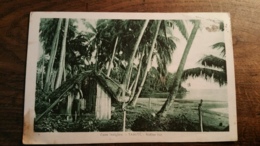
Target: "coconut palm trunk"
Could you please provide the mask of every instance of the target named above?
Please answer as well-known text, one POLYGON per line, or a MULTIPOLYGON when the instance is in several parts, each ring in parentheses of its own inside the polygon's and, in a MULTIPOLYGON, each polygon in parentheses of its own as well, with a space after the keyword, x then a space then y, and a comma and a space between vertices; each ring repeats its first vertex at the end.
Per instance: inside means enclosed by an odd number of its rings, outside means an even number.
POLYGON ((45 65, 44 67, 45 61, 45 52, 43 48, 42 62, 41 67, 40 81, 40 88, 43 89, 44 87, 44 80, 43 82, 44 75, 44 71, 45 65))
POLYGON ((107 75, 109 78, 112 68, 112 66, 115 54, 118 41, 118 37, 117 36, 115 43, 113 51, 112 57, 109 64, 109 69, 108 70, 107 75))
POLYGON ((147 66, 144 72, 143 80, 142 81, 140 87, 139 85, 139 89, 137 93, 132 100, 130 104, 131 106, 135 106, 137 102, 139 96, 142 90, 142 88, 146 79, 149 67, 149 66, 151 62, 152 55, 154 50, 156 41, 160 27, 161 21, 160 19, 158 22, 157 20, 157 26, 156 30, 152 44, 151 49, 149 53, 147 66))
POLYGON ((170 89, 170 92, 166 101, 160 110, 157 114, 158 117, 163 116, 165 116, 167 112, 170 108, 175 99, 176 96, 178 92, 180 83, 181 83, 181 79, 183 72, 184 67, 192 44, 198 30, 200 25, 200 21, 196 20, 195 22, 194 20, 194 26, 191 33, 186 46, 180 63, 174 80, 173 84, 170 89))
POLYGON ((53 74, 53 67, 54 63, 57 50, 59 39, 59 35, 61 27, 62 21, 62 19, 59 19, 58 24, 56 29, 54 38, 53 40, 51 49, 52 49, 51 51, 50 60, 48 64, 48 67, 46 77, 44 88, 45 93, 46 92, 49 92, 51 80, 50 81, 51 77, 50 79, 52 72, 53 74))
POLYGON ((66 45, 67 35, 68 29, 69 19, 67 18, 65 22, 64 34, 62 43, 61 58, 60 56, 59 68, 58 73, 57 80, 55 88, 57 89, 61 84, 64 69, 63 68, 65 67, 65 63, 66 49, 66 45))
POLYGON ((126 90, 129 91, 131 90, 129 90, 130 86, 129 88, 131 79, 133 69, 133 65, 131 65, 131 67, 129 75, 127 81, 128 79, 128 82, 126 86, 126 90))
POLYGON ((145 20, 144 24, 143 25, 137 40, 134 46, 134 48, 132 54, 128 63, 128 66, 125 74, 123 79, 122 86, 123 90, 122 88, 123 93, 122 96, 124 99, 126 88, 126 84, 127 86, 129 81, 128 78, 130 74, 130 71, 133 64, 134 58, 137 51, 142 38, 146 28, 149 22, 149 20, 145 20))
MULTIPOLYGON (((146 28, 149 22, 149 20, 145 20, 145 21, 139 35, 137 40, 134 46, 134 48, 129 61, 128 64, 128 66, 125 74, 123 80, 120 92, 118 92, 117 96, 120 96, 121 94, 122 92, 122 96, 121 97, 124 99, 125 98, 126 86, 128 86, 129 79, 128 78, 130 74, 134 59, 135 55, 137 51, 142 38, 146 28)), ((126 106, 126 102, 124 102, 122 106, 123 112, 123 131, 125 131, 126 119, 126 111, 124 109, 126 106)))
POLYGON ((131 94, 130 101, 131 102, 135 94, 135 93, 137 86, 141 71, 142 66, 142 62, 144 51, 145 50, 144 48, 140 58, 139 63, 140 61, 138 70, 135 81, 133 81, 133 91, 131 87, 130 89, 128 90, 132 90, 131 94))
MULTIPOLYGON (((133 88, 136 82, 136 78, 134 81, 133 80, 128 90, 130 91, 132 91, 133 88)), ((131 93, 132 93, 133 92, 131 92, 131 93)))

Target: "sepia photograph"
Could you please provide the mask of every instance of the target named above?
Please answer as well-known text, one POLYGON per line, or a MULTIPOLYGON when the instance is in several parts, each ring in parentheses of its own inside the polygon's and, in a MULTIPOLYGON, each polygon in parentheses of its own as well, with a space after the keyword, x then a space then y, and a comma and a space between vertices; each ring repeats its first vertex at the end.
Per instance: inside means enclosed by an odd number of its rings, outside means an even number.
POLYGON ((232 40, 230 17, 228 13, 97 13, 55 12, 32 12, 30 18, 27 61, 24 118, 24 125, 23 144, 58 144, 81 143, 165 142, 237 141, 236 102, 234 68, 232 40))

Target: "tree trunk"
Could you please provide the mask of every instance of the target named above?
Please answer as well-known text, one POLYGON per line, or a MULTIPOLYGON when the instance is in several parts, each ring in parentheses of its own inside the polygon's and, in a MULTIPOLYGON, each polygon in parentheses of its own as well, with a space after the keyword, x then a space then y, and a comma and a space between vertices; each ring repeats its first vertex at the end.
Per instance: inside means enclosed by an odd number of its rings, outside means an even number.
POLYGON ((123 85, 122 89, 123 87, 122 91, 123 89, 123 93, 122 95, 124 99, 126 86, 127 85, 129 81, 128 82, 128 78, 130 74, 131 67, 133 63, 135 55, 137 51, 143 35, 147 26, 149 22, 149 20, 145 20, 145 21, 139 35, 134 47, 132 54, 128 63, 128 66, 125 74, 123 80, 122 85, 123 85))
POLYGON ((42 60, 43 58, 41 68, 40 81, 40 88, 43 89, 44 88, 44 84, 43 79, 44 81, 43 77, 44 79, 44 69, 45 65, 44 67, 45 61, 45 52, 43 48, 43 51, 42 60))
POLYGON ((44 88, 44 89, 45 92, 49 92, 50 86, 50 79, 53 68, 54 63, 57 50, 59 39, 59 33, 61 28, 62 20, 63 19, 59 19, 55 34, 52 44, 51 51, 50 60, 48 64, 48 67, 46 77, 44 88))
POLYGON ((72 106, 74 98, 74 97, 73 93, 69 92, 69 94, 67 98, 68 102, 67 100, 67 113, 66 111, 67 115, 67 121, 72 121, 72 106))
POLYGON ((126 127, 125 129, 126 125, 126 111, 124 109, 123 114, 123 132, 125 132, 125 131, 126 127))
POLYGON ((55 83, 57 76, 57 70, 53 70, 51 76, 51 81, 50 79, 51 86, 50 87, 51 91, 54 91, 55 87, 55 83))
POLYGON ((129 91, 129 86, 131 79, 133 69, 133 65, 131 65, 130 71, 127 81, 128 79, 128 82, 126 86, 126 90, 129 91))
POLYGON ((201 98, 201 100, 198 107, 199 123, 201 132, 203 132, 203 126, 202 113, 202 109, 201 108, 203 100, 201 98))
POLYGON ((61 58, 60 56, 59 68, 58 73, 57 80, 55 88, 57 89, 61 84, 63 73, 64 69, 63 68, 65 67, 65 63, 66 49, 66 42, 68 29, 69 19, 67 18, 65 22, 64 34, 62 43, 61 58))
POLYGON ((67 73, 66 72, 65 64, 64 62, 63 70, 64 74, 63 72, 63 82, 67 81, 66 80, 67 73))
POLYGON ((150 110, 151 108, 151 104, 152 103, 151 99, 152 101, 151 96, 149 96, 149 105, 148 106, 150 110))
POLYGON ((181 78, 186 61, 188 55, 192 44, 195 37, 198 29, 200 25, 200 21, 195 21, 195 23, 190 36, 189 38, 186 46, 180 63, 176 74, 175 79, 172 86, 171 85, 170 92, 166 101, 160 110, 157 114, 157 116, 165 116, 167 111, 169 110, 178 92, 180 83, 181 83, 181 78))
POLYGON ((101 45, 99 45, 101 42, 99 40, 98 44, 95 44, 96 53, 95 58, 96 62, 95 63, 95 71, 98 72, 98 61, 99 57, 98 59, 99 50, 99 46, 101 45))
POLYGON ((109 78, 112 68, 112 66, 115 54, 116 48, 118 42, 118 38, 117 36, 115 43, 113 51, 112 57, 110 61, 108 70, 107 75, 109 78))
MULTIPOLYGON (((136 80, 136 78, 131 84, 128 90, 130 91, 132 91, 134 84, 135 86, 136 80)), ((131 93, 132 93, 133 92, 131 92, 131 93)))
POLYGON ((137 93, 133 99, 133 100, 130 105, 133 106, 135 106, 137 102, 139 96, 141 92, 145 81, 147 76, 149 65, 151 61, 152 56, 155 46, 156 41, 158 34, 161 22, 161 21, 160 19, 157 23, 157 27, 156 30, 152 44, 151 49, 149 53, 147 66, 145 70, 143 78, 140 87, 139 85, 139 89, 137 93))
POLYGON ((142 66, 142 62, 144 51, 145 50, 144 48, 140 58, 139 63, 140 61, 138 70, 135 81, 134 82, 134 86, 132 92, 131 91, 130 104, 131 104, 133 97, 134 97, 137 86, 141 71, 142 66))

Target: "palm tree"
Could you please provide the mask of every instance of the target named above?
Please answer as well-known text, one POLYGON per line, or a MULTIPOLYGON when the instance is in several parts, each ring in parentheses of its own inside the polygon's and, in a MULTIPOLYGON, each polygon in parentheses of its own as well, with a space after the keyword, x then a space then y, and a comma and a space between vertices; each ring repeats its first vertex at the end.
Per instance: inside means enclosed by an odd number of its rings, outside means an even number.
MULTIPOLYGON (((42 45, 43 49, 43 55, 49 56, 50 59, 45 62, 49 65, 45 68, 44 72, 46 72, 46 74, 44 74, 45 82, 44 87, 44 91, 48 93, 49 91, 53 91, 49 89, 53 89, 56 78, 56 70, 58 67, 58 61, 56 60, 59 60, 60 52, 62 41, 63 40, 59 39, 64 34, 62 30, 64 26, 62 23, 63 19, 52 19, 43 18, 40 22, 40 41, 42 45)), ((68 39, 66 40, 69 40, 75 36, 76 26, 75 27, 73 23, 77 20, 72 19, 70 22, 68 30, 68 39)))
MULTIPOLYGON (((142 38, 146 28, 149 22, 149 20, 145 20, 145 22, 144 22, 139 35, 134 46, 133 51, 131 54, 131 58, 130 56, 128 63, 128 66, 126 70, 126 72, 123 79, 122 84, 122 96, 124 99, 126 90, 126 85, 127 85, 129 81, 128 78, 130 74, 130 71, 132 67, 135 55, 137 51, 142 38)), ((121 93, 119 91, 118 97, 121 93)))
POLYGON ((107 75, 109 78, 112 68, 112 64, 114 60, 116 50, 118 39, 118 38, 117 36, 115 43, 113 51, 112 57, 110 61, 108 70, 107 75))
POLYGON ((37 84, 39 87, 39 89, 43 90, 44 88, 44 80, 45 66, 46 62, 45 51, 44 49, 42 50, 43 52, 37 63, 37 77, 36 81, 37 79, 37 84))
POLYGON ((160 26, 161 24, 161 20, 157 20, 159 21, 155 21, 156 26, 156 30, 154 36, 151 47, 148 58, 147 59, 148 61, 147 66, 144 72, 143 79, 140 86, 139 85, 139 90, 133 99, 130 103, 131 106, 135 106, 136 103, 141 91, 143 86, 146 79, 147 74, 148 72, 149 66, 151 63, 152 54, 153 54, 157 38, 159 31, 160 26))
POLYGON ((129 100, 130 101, 132 101, 133 97, 134 97, 135 93, 138 83, 141 72, 142 67, 143 63, 142 62, 144 55, 145 48, 143 48, 143 50, 141 54, 139 56, 139 63, 137 68, 138 68, 135 79, 134 80, 128 90, 129 90, 131 94, 129 100))
MULTIPOLYGON (((55 33, 55 35, 53 39, 51 47, 50 60, 48 64, 47 72, 46 77, 45 84, 44 88, 45 92, 49 92, 50 86, 50 81, 51 81, 50 79, 51 75, 53 72, 53 67, 56 55, 59 39, 59 35, 61 27, 62 19, 59 19, 58 22, 57 27, 55 33)), ((47 37, 44 35, 45 30, 49 30, 47 29, 43 30, 41 30, 41 35, 42 41, 46 44, 43 46, 48 47, 49 45, 48 43, 51 41, 47 40, 45 39, 50 37, 51 36, 47 34, 51 33, 49 32, 46 33, 47 37)), ((45 25, 47 24, 44 25, 43 24, 41 28, 47 28, 49 27, 45 25)), ((50 19, 49 21, 51 21, 50 19)))
MULTIPOLYGON (((160 25, 159 28, 158 33, 156 37, 156 49, 152 54, 151 58, 148 57, 148 61, 145 72, 144 73, 145 76, 143 78, 138 91, 130 103, 131 106, 135 106, 136 103, 141 92, 145 82, 148 69, 152 59, 154 58, 152 57, 156 57, 157 62, 159 71, 161 73, 161 77, 164 78, 166 77, 167 73, 167 64, 171 63, 172 59, 171 60, 171 56, 176 46, 175 42, 173 41, 175 38, 169 30, 173 29, 172 27, 176 25, 186 40, 187 36, 187 32, 185 27, 183 21, 179 20, 174 20, 170 21, 162 20, 160 25), (170 23, 171 25, 168 24, 170 23), (168 28, 170 27, 171 29, 168 28)), ((148 34, 148 39, 151 34, 148 34)), ((153 31, 150 32, 153 33, 153 31)))
MULTIPOLYGON (((133 49, 133 53, 132 51, 131 56, 129 59, 127 69, 124 77, 122 82, 122 86, 120 90, 120 91, 117 96, 121 96, 124 100, 125 97, 125 94, 127 89, 126 89, 128 85, 129 81, 129 76, 131 76, 131 71, 133 67, 131 66, 133 66, 134 58, 139 47, 139 45, 140 43, 146 28, 147 28, 147 26, 149 22, 149 20, 145 20, 145 22, 144 22, 139 35, 133 49)), ((126 111, 124 109, 126 105, 125 103, 127 102, 124 102, 123 107, 123 131, 125 131, 126 115, 126 111)))
POLYGON ((66 74, 64 73, 65 63, 66 49, 67 35, 69 23, 69 19, 67 18, 65 21, 64 36, 63 34, 62 48, 60 56, 59 67, 57 79, 55 88, 58 88, 61 84, 62 80, 62 76, 63 76, 66 74))
MULTIPOLYGON (((134 37, 130 35, 134 35, 138 36, 135 30, 137 28, 139 29, 138 25, 139 25, 141 21, 140 20, 136 21, 128 20, 113 20, 101 19, 103 20, 98 20, 95 27, 85 21, 84 24, 88 27, 92 29, 93 34, 88 41, 87 46, 88 44, 88 50, 93 53, 95 49, 96 51, 96 69, 100 72, 102 71, 107 64, 109 64, 108 69, 107 75, 109 76, 112 69, 112 64, 115 63, 119 63, 120 65, 120 59, 123 60, 127 60, 126 55, 125 51, 121 51, 125 49, 129 52, 131 45, 131 40, 134 40, 138 37, 134 37), (118 59, 119 56, 120 58, 119 52, 123 52, 124 57, 118 59)), ((102 102, 98 100, 105 100, 103 97, 102 99, 96 98, 97 102, 95 103, 100 103, 102 102)), ((102 113, 98 114, 95 115, 105 115, 102 113)), ((106 112, 111 112, 109 111, 103 111, 106 112)), ((109 102, 111 101, 107 101, 105 102, 109 102)), ((137 47, 135 48, 138 48, 138 44, 137 47)), ((98 118, 100 117, 95 117, 98 118)))
POLYGON ((226 64, 225 55, 225 44, 224 42, 220 42, 213 45, 212 46, 213 49, 221 49, 222 57, 223 58, 212 55, 208 55, 203 58, 200 60, 199 61, 203 67, 192 68, 190 69, 185 70, 182 76, 183 81, 188 79, 188 77, 203 77, 207 80, 208 79, 212 79, 212 77, 215 82, 219 83, 220 86, 227 84, 226 64))
POLYGON ((166 101, 160 110, 157 114, 157 116, 165 116, 166 112, 168 111, 172 104, 174 100, 177 95, 179 88, 180 82, 181 84, 181 79, 183 72, 183 71, 186 61, 188 55, 194 39, 198 30, 200 25, 200 21, 199 20, 195 20, 191 22, 195 23, 189 38, 188 39, 187 44, 183 53, 183 55, 181 59, 181 61, 178 67, 175 78, 173 84, 170 89, 170 92, 166 101))

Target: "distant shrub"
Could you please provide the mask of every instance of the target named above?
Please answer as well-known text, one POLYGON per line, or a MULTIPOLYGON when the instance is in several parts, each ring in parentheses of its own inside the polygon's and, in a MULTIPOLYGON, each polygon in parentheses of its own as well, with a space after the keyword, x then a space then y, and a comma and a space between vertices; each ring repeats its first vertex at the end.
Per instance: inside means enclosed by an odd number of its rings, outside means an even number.
POLYGON ((147 112, 146 112, 142 114, 138 117, 136 119, 133 124, 131 128, 134 131, 164 131, 165 129, 165 128, 161 123, 160 119, 157 119, 159 118, 153 116, 151 113, 147 112))
POLYGON ((97 120, 99 121, 97 125, 96 126, 99 132, 100 131, 122 131, 123 123, 123 113, 118 111, 119 112, 114 112, 112 115, 110 120, 97 120))
POLYGON ((123 125, 121 120, 100 120, 97 126, 98 131, 122 131, 122 125, 123 125))
POLYGON ((176 117, 172 117, 170 120, 168 127, 168 131, 198 131, 200 130, 197 122, 196 124, 191 121, 188 120, 185 116, 180 114, 180 115, 176 117))
POLYGON ((43 101, 41 102, 36 102, 35 110, 36 114, 41 114, 50 107, 50 103, 43 101))
POLYGON ((81 129, 78 130, 80 133, 81 131, 84 132, 82 131, 87 132, 91 132, 98 131, 97 126, 99 122, 100 121, 96 120, 94 115, 87 115, 87 116, 83 118, 78 122, 81 123, 81 129))

